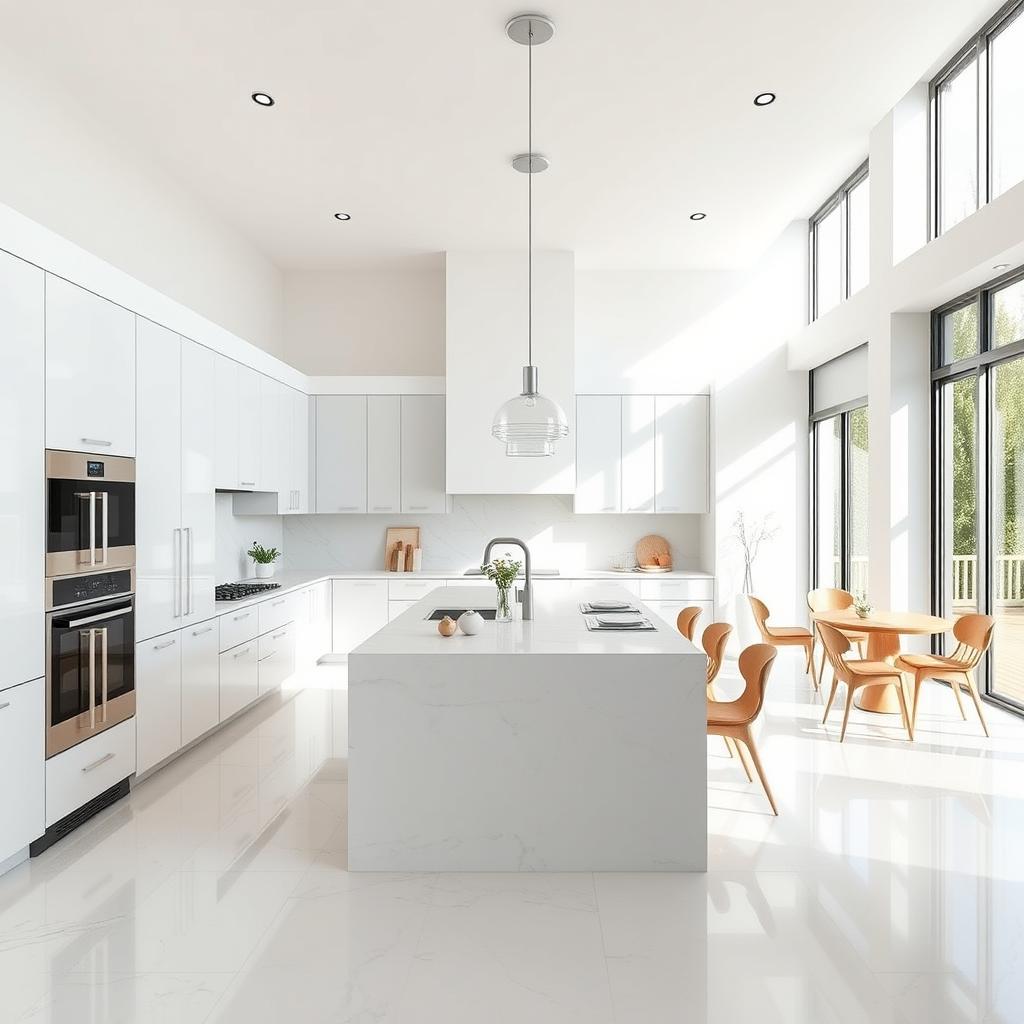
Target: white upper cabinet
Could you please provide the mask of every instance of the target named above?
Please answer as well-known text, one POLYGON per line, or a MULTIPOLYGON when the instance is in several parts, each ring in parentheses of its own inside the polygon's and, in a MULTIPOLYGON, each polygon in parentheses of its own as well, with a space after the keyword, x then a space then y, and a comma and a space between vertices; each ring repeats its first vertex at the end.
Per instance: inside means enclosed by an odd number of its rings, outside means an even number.
POLYGON ((57 277, 47 274, 45 303, 46 371, 46 448, 93 452, 130 457, 135 455, 135 314, 57 277))
POLYGON ((367 512, 388 514, 399 512, 401 507, 401 398, 396 395, 384 396, 372 395, 367 397, 367 512))
POLYGON ((315 471, 316 483, 315 510, 319 513, 366 513, 367 507, 367 396, 319 396, 316 400, 316 434, 315 471))
POLYGON ((214 357, 215 368, 216 414, 215 437, 216 446, 215 469, 215 486, 220 489, 232 490, 239 487, 239 449, 240 417, 238 364, 225 356, 216 353, 214 357))
POLYGON ((138 318, 138 441, 136 467, 136 639, 145 639, 179 627, 183 602, 181 566, 182 548, 181 521, 181 340, 177 334, 148 320, 138 318))
POLYGON ((621 441, 622 475, 622 512, 627 513, 655 512, 655 398, 649 395, 627 395, 622 397, 621 441))
POLYGON ((277 493, 281 500, 278 511, 285 511, 289 503, 287 499, 290 479, 286 464, 290 456, 291 440, 291 420, 288 387, 264 375, 257 375, 259 392, 258 421, 252 425, 258 432, 260 440, 258 485, 260 490, 277 493))
POLYGON ((214 478, 216 421, 215 353, 187 339, 181 338, 181 525, 183 532, 184 594, 182 619, 184 623, 198 622, 214 614, 216 562, 215 541, 215 482, 214 478))
POLYGON ((4 525, 6 547, 3 586, 0 590, 0 689, 44 675, 43 579, 45 542, 43 393, 44 389, 44 276, 42 270, 0 251, 0 438, 6 466, 0 481, 0 520, 4 525))
POLYGON ((703 395, 660 396, 656 396, 655 493, 655 511, 662 513, 709 513, 709 396, 703 395))
POLYGON ((403 395, 401 399, 401 512, 406 513, 443 513, 447 511, 447 499, 445 491, 445 398, 439 395, 403 395))
POLYGON ((291 391, 288 403, 290 408, 291 430, 291 452, 287 467, 288 475, 288 488, 290 499, 287 510, 294 513, 305 513, 310 511, 310 468, 309 463, 310 405, 308 396, 298 391, 291 391))
POLYGON ((620 455, 622 398, 617 395, 595 395, 577 397, 576 473, 577 477, 574 507, 576 513, 613 513, 621 511, 622 485, 622 461, 620 455))
POLYGON ((706 514, 710 508, 710 454, 709 450, 710 398, 706 395, 634 395, 612 396, 597 395, 577 397, 577 481, 575 512, 669 513, 706 514))
POLYGON ((261 462, 260 451, 262 438, 261 427, 261 375, 249 367, 236 363, 238 378, 238 486, 242 489, 258 489, 263 487, 260 477, 261 462))

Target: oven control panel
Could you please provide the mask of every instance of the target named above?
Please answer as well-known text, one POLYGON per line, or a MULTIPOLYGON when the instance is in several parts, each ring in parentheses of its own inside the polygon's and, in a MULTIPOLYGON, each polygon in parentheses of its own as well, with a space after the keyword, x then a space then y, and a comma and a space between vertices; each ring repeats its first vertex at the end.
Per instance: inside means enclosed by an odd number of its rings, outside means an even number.
POLYGON ((51 610, 121 596, 132 594, 134 589, 134 569, 122 569, 120 570, 52 578, 48 580, 47 608, 51 610))

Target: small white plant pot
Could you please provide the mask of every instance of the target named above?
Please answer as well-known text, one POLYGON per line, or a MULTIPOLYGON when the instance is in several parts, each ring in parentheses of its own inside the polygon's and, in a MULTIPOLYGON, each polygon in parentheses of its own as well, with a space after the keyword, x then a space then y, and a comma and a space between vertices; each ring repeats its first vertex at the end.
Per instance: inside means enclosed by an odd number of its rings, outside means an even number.
POLYGON ((470 636, 479 634, 483 628, 484 622, 483 618, 475 610, 467 610, 458 618, 458 628, 465 634, 470 636))
POLYGON ((256 578, 260 579, 264 579, 273 577, 275 568, 275 563, 255 563, 256 574, 256 578))

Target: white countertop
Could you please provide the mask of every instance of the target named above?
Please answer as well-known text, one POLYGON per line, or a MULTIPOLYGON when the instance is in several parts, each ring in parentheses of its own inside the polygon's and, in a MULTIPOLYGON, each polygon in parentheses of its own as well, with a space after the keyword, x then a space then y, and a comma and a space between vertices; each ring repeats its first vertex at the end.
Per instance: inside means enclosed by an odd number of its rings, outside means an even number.
MULTIPOLYGON (((397 580, 435 579, 439 581, 450 579, 481 580, 484 587, 491 587, 479 577, 466 577, 464 570, 424 570, 420 572, 395 573, 382 570, 340 571, 284 570, 265 580, 259 580, 255 577, 233 582, 250 583, 279 583, 279 588, 234 601, 215 601, 215 613, 219 615, 234 609, 250 606, 291 591, 309 586, 322 581, 336 579, 376 579, 397 580)), ((694 570, 676 570, 666 573, 623 572, 611 570, 571 570, 555 576, 536 576, 534 583, 562 580, 634 580, 711 579, 711 574, 694 570)))
POLYGON ((517 618, 511 624, 485 620, 480 634, 471 637, 459 631, 447 639, 438 633, 437 622, 426 619, 432 610, 442 607, 495 607, 495 587, 488 583, 479 587, 439 588, 427 595, 356 648, 349 658, 378 654, 468 656, 473 655, 550 654, 595 655, 619 654, 644 655, 699 653, 694 645, 652 613, 647 615, 657 630, 649 632, 589 632, 578 604, 590 596, 617 596, 635 602, 643 612, 643 604, 621 587, 597 585, 593 588, 575 588, 569 593, 534 592, 534 619, 527 623, 517 618))

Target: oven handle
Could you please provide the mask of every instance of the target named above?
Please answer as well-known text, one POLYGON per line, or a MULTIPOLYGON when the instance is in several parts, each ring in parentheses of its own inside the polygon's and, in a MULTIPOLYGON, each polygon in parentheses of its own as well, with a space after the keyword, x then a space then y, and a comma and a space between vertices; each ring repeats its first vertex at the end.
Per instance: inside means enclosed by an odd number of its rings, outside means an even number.
POLYGON ((102 706, 101 721, 106 722, 107 718, 108 686, 108 670, 109 666, 108 655, 108 630, 105 626, 94 631, 100 634, 101 644, 101 702, 102 706))
POLYGON ((90 567, 97 565, 96 554, 96 534, 95 519, 97 492, 92 491, 90 492, 76 492, 75 497, 80 500, 84 500, 88 499, 89 503, 90 567))
POLYGON ((102 513, 101 517, 102 527, 102 557, 100 565, 108 565, 108 552, 109 530, 108 522, 109 516, 109 492, 101 491, 97 493, 97 499, 102 502, 102 513))
POLYGON ((80 630, 80 637, 88 636, 89 652, 88 660, 89 682, 89 705, 90 729, 95 729, 96 722, 95 711, 95 658, 96 654, 95 645, 96 629, 80 630))
POLYGON ((129 605, 123 607, 96 615, 70 621, 67 628, 74 628, 94 622, 101 621, 123 615, 131 611, 131 606, 129 605))

